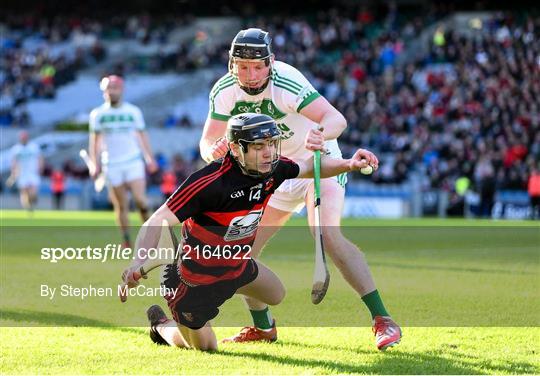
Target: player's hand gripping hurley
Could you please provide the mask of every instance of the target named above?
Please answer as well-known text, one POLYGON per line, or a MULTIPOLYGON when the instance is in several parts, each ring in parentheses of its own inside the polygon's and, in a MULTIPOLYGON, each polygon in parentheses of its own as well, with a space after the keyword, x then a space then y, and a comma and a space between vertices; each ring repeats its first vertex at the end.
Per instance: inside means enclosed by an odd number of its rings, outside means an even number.
MULTIPOLYGON (((137 286, 141 278, 146 279, 149 272, 159 266, 168 264, 174 261, 174 258, 170 258, 170 253, 166 253, 167 257, 148 258, 139 266, 129 268, 125 270, 122 276, 123 282, 122 288, 120 289, 121 293, 126 292, 125 286, 130 287, 129 288, 137 286)), ((162 223, 159 241, 157 247, 158 250, 174 250, 175 253, 178 249, 178 242, 165 218, 162 223)), ((120 295, 120 300, 124 303, 127 299, 127 295, 120 295)))
MULTIPOLYGON (((95 171, 96 167, 93 162, 90 158, 87 151, 85 149, 81 149, 79 153, 79 155, 81 158, 85 163, 87 167, 90 172, 95 171)), ((106 181, 105 176, 102 171, 96 179, 95 179, 94 183, 94 188, 97 193, 101 192, 103 189, 105 185, 106 181)))
POLYGON ((317 304, 321 302, 327 291, 329 285, 330 277, 326 261, 322 236, 322 230, 320 220, 320 204, 321 200, 320 195, 320 171, 321 155, 319 149, 314 152, 314 173, 315 211, 314 215, 315 223, 314 229, 315 247, 315 267, 314 271, 311 298, 313 304, 317 304))

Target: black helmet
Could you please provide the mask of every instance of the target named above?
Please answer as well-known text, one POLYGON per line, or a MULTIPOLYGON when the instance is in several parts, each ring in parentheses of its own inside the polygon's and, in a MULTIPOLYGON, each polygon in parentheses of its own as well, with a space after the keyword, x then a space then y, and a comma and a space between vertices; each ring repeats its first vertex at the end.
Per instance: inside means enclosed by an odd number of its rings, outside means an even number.
POLYGON ((247 93, 251 95, 256 95, 262 92, 268 84, 269 75, 266 81, 260 88, 251 88, 243 85, 239 82, 237 73, 233 70, 237 59, 250 60, 263 60, 266 66, 270 66, 272 53, 271 50, 271 42, 272 40, 268 32, 262 30, 257 28, 250 28, 245 30, 241 30, 232 41, 229 53, 229 71, 236 79, 241 88, 247 93))
POLYGON ((242 30, 236 35, 231 44, 231 48, 229 53, 231 58, 232 57, 243 59, 254 59, 261 60, 268 59, 271 55, 271 38, 267 32, 257 28, 250 28, 245 30, 242 30))
POLYGON ((258 177, 266 177, 274 171, 278 163, 280 154, 281 134, 274 120, 268 115, 252 113, 245 113, 233 116, 228 120, 227 129, 227 137, 228 141, 240 145, 241 158, 235 157, 243 171, 249 176, 258 177), (272 166, 270 171, 266 173, 262 173, 257 170, 248 170, 245 163, 245 155, 248 151, 249 144, 255 143, 259 140, 268 140, 276 142, 275 154, 272 157, 272 166))

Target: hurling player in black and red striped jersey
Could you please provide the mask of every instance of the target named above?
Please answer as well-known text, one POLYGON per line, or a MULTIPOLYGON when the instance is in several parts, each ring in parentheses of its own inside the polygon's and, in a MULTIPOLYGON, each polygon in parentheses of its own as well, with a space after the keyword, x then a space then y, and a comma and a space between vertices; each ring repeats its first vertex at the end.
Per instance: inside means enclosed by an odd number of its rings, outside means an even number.
MULTIPOLYGON (((313 160, 296 162, 280 156, 280 133, 274 120, 267 115, 248 113, 230 117, 227 127, 227 138, 230 149, 226 156, 193 173, 159 209, 145 223, 138 237, 136 248, 150 249, 157 246, 162 221, 167 220, 170 225, 183 223, 181 248, 182 252, 176 263, 166 266, 163 285, 176 293, 165 296, 174 321, 168 319, 160 307, 155 304, 147 311, 151 326, 150 336, 155 343, 205 350, 216 350, 217 341, 209 321, 218 315, 220 305, 237 293, 255 298, 269 305, 279 304, 285 296, 284 286, 275 274, 259 261, 251 258, 250 253, 262 215, 270 197, 279 185, 287 179, 313 177, 313 160)), ((368 166, 367 157, 373 157, 373 153, 360 148, 351 159, 321 158, 321 177, 328 177, 351 171, 355 171, 368 166)), ((124 272, 124 281, 130 288, 138 284, 134 277, 142 260, 138 260, 124 272)))

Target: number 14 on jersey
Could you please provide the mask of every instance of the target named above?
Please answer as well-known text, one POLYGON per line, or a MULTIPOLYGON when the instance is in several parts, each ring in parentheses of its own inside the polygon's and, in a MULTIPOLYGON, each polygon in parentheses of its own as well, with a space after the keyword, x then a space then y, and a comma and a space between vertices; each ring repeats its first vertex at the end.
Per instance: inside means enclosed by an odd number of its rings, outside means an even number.
POLYGON ((258 201, 260 199, 261 195, 261 189, 257 189, 259 190, 250 190, 249 199, 249 201, 254 201, 252 200, 258 201))

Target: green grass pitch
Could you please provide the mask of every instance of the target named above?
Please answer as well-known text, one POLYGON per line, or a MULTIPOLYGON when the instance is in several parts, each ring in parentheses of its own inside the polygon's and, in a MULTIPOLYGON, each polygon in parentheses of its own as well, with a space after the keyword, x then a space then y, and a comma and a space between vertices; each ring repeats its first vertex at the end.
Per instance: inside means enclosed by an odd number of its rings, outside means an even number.
MULTIPOLYGON (((116 237, 112 212, 36 212, 32 216, 20 211, 2 211, 0 241, 0 374, 374 374, 540 374, 540 224, 532 222, 422 219, 392 220, 344 220, 344 231, 364 252, 387 308, 403 327, 404 336, 401 344, 383 353, 375 349, 368 311, 334 266, 330 265, 331 281, 327 297, 318 307, 310 303, 313 243, 302 219, 294 219, 265 249, 262 260, 278 274, 287 288, 287 296, 282 304, 271 309, 278 323, 279 342, 272 344, 222 344, 217 353, 207 353, 156 346, 148 339, 144 313, 149 304, 159 303, 166 307, 161 298, 134 298, 122 305, 116 297, 81 300, 67 298, 50 301, 38 296, 40 283, 60 284, 67 279, 74 283, 116 284, 125 262, 60 262, 54 265, 39 259, 39 248, 49 244, 77 245, 88 237, 98 242, 104 239, 105 227, 116 237)), ((214 324, 218 339, 234 334, 251 320, 240 299, 236 297, 225 304, 214 324)), ((158 283, 153 275, 147 284, 158 283)))

